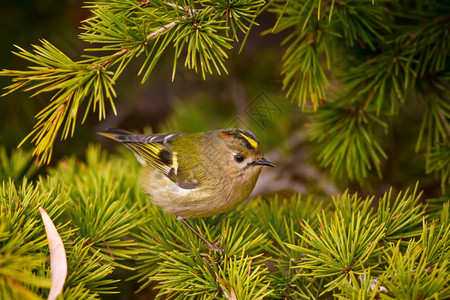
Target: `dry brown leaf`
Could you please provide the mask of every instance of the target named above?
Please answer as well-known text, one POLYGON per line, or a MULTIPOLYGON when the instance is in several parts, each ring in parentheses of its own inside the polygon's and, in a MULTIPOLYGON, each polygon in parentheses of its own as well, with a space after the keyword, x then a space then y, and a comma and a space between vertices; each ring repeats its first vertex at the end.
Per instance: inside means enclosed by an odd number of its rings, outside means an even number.
POLYGON ((51 283, 50 292, 48 298, 49 300, 53 300, 57 298, 61 293, 67 276, 67 260, 64 245, 60 236, 58 233, 56 228, 49 216, 43 208, 39 205, 39 210, 44 223, 50 250, 51 283))
POLYGON ((233 289, 231 287, 230 294, 230 300, 237 300, 236 294, 235 293, 233 289))

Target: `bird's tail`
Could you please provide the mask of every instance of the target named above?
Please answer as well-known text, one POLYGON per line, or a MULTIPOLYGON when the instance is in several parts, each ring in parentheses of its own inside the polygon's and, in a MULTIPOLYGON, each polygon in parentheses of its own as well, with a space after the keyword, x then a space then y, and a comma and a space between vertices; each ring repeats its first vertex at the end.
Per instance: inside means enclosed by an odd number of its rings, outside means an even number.
POLYGON ((115 140, 119 142, 124 142, 124 137, 136 135, 128 131, 116 128, 108 128, 108 129, 98 132, 98 134, 109 138, 115 140))

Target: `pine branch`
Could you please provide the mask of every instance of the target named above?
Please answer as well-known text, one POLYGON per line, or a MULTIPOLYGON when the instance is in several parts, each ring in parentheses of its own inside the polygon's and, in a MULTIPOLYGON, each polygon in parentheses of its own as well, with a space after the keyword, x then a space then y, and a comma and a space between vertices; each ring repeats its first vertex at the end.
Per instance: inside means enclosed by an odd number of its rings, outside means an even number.
POLYGON ((14 180, 19 181, 25 177, 29 178, 33 176, 39 169, 33 160, 31 151, 24 151, 23 149, 13 150, 8 156, 6 147, 0 146, 0 181, 7 181, 10 177, 14 180))
POLYGON ((388 261, 386 272, 379 280, 386 289, 386 294, 394 298, 440 298, 448 296, 450 289, 449 284, 450 278, 446 260, 438 266, 435 264, 433 268, 429 268, 429 263, 424 256, 424 249, 420 247, 412 240, 403 254, 398 243, 385 251, 386 260, 388 261))
MULTIPOLYGON (((290 43, 283 57, 283 64, 281 73, 284 77, 283 82, 283 88, 286 92, 287 96, 304 108, 308 97, 316 110, 318 106, 325 98, 325 89, 328 85, 328 80, 321 62, 320 56, 323 50, 327 48, 327 40, 323 30, 323 23, 326 13, 320 11, 321 5, 321 1, 273 1, 271 11, 278 14, 278 19, 271 31, 276 33, 292 27, 296 28, 288 37, 284 39, 283 44, 290 43), (312 15, 317 15, 317 19, 312 17, 312 15)), ((330 57, 327 56, 327 61, 329 62, 330 57)))
MULTIPOLYGON (((420 3, 394 3, 387 1, 330 1, 272 1, 269 10, 277 15, 278 19, 271 32, 276 33, 286 30, 289 36, 282 42, 288 45, 284 54, 281 74, 283 78, 283 87, 288 98, 296 102, 304 109, 308 108, 307 103, 311 102, 315 112, 321 104, 334 102, 334 110, 341 110, 341 105, 356 106, 358 110, 374 112, 377 117, 384 115, 393 116, 399 113, 399 106, 418 95, 428 106, 445 106, 448 101, 448 77, 446 71, 448 63, 449 36, 449 5, 439 0, 423 7, 420 3), (330 78, 334 84, 332 89, 328 88, 330 78), (405 12, 404 6, 411 7, 405 12)), ((445 136, 448 131, 445 109, 440 108, 440 118, 425 116, 421 133, 418 142, 420 146, 422 134, 427 131, 432 134, 430 138, 436 141, 435 132, 440 131, 445 136)), ((332 173, 335 177, 337 169, 343 170, 344 158, 357 159, 359 165, 368 165, 367 158, 368 154, 340 156, 333 163, 322 159, 331 153, 328 149, 321 154, 322 165, 333 165, 332 173)), ((362 171, 350 172, 348 178, 362 181, 370 167, 353 166, 362 171)), ((378 155, 385 156, 381 149, 372 152, 374 161, 379 161, 378 155)), ((314 139, 318 141, 322 140, 313 133, 314 139)), ((438 139, 447 143, 448 137, 438 139)), ((341 140, 341 145, 346 145, 346 141, 341 140)), ((369 136, 373 139, 372 132, 368 131, 369 136)), ((378 175, 380 170, 376 167, 378 175)))
MULTIPOLYGON (((361 214, 362 216, 373 215, 373 205, 374 197, 368 197, 364 199, 360 198, 357 193, 352 195, 347 190, 342 194, 332 198, 334 207, 336 211, 341 213, 344 221, 350 222, 355 214, 361 214)), ((378 223, 381 224, 381 222, 378 223)))
POLYGON ((147 203, 137 184, 138 163, 131 163, 122 157, 108 156, 97 147, 90 147, 86 154, 86 164, 69 157, 49 171, 50 177, 41 179, 35 184, 29 184, 25 180, 20 187, 4 182, 0 189, 0 235, 0 265, 6 257, 8 262, 0 271, 0 281, 24 287, 13 291, 0 287, 0 293, 17 297, 46 297, 49 288, 42 288, 49 277, 49 264, 43 260, 48 254, 45 233, 36 209, 38 203, 46 208, 57 226, 67 250, 69 271, 63 294, 66 299, 96 299, 102 294, 116 293, 117 281, 110 276, 116 266, 127 268, 122 262, 124 258, 136 265, 136 273, 129 279, 138 279, 144 288, 151 284, 157 288, 158 297, 169 297, 182 299, 199 298, 250 299, 311 298, 334 296, 344 298, 362 294, 362 299, 417 296, 418 290, 428 297, 445 298, 449 296, 447 263, 450 258, 448 201, 433 201, 434 211, 445 211, 437 221, 436 214, 426 215, 417 188, 398 193, 387 193, 375 202, 375 195, 362 199, 356 194, 342 193, 331 200, 334 205, 324 206, 313 197, 296 195, 290 199, 276 198, 269 202, 257 199, 222 216, 189 220, 194 227, 210 240, 215 240, 222 236, 221 245, 227 253, 212 252, 174 217, 147 203), (11 272, 20 278, 4 273, 11 272), (103 244, 103 240, 107 241, 109 248, 103 244))
POLYGON ((305 254, 307 256, 295 267, 303 270, 296 276, 305 276, 315 278, 328 277, 332 280, 326 284, 322 294, 335 289, 337 283, 342 282, 352 273, 357 274, 364 271, 368 267, 373 267, 377 265, 376 259, 382 251, 376 244, 384 237, 385 228, 382 226, 377 226, 375 222, 370 220, 370 215, 362 217, 360 213, 353 215, 350 223, 346 223, 339 212, 336 212, 330 224, 324 214, 318 216, 319 220, 320 229, 319 233, 305 222, 303 234, 299 236, 307 243, 308 247, 300 247, 293 245, 288 245, 291 249, 305 254))
POLYGON ((105 99, 112 103, 112 99, 115 95, 111 73, 103 69, 92 69, 88 61, 74 62, 45 40, 42 46, 34 46, 35 52, 31 53, 18 47, 20 51, 17 55, 36 64, 37 68, 32 66, 30 71, 2 71, 0 75, 5 76, 14 76, 16 83, 9 86, 7 94, 20 89, 28 91, 38 89, 32 96, 45 92, 55 92, 49 105, 36 115, 38 121, 33 130, 21 143, 34 136, 31 141, 37 145, 33 153, 38 157, 39 162, 49 163, 52 153, 52 148, 58 133, 62 128, 62 138, 64 139, 73 134, 79 108, 83 101, 87 98, 89 102, 87 112, 92 104, 94 112, 99 105, 99 119, 106 117, 105 99))
POLYGON ((352 105, 347 107, 337 104, 330 104, 322 107, 315 115, 315 121, 312 125, 311 138, 325 145, 318 158, 322 166, 331 168, 331 175, 361 181, 367 176, 373 167, 381 178, 381 158, 387 158, 377 139, 374 136, 374 126, 379 125, 386 127, 386 124, 370 112, 361 109, 352 105))
POLYGON ((443 192, 446 192, 447 188, 450 184, 450 146, 439 145, 429 150, 430 151, 427 155, 427 173, 435 172, 436 173, 440 173, 441 181, 441 187, 443 192))
POLYGON ((450 224, 450 197, 443 196, 439 198, 436 198, 428 199, 426 203, 427 205, 427 211, 429 215, 429 219, 433 221, 439 222, 439 224, 441 224, 445 226, 450 224))
POLYGON ((382 1, 375 4, 371 1, 351 2, 332 1, 328 3, 323 1, 273 1, 271 11, 278 15, 278 19, 271 32, 276 33, 288 29, 292 31, 282 43, 290 43, 283 57, 283 65, 281 73, 284 77, 283 84, 287 96, 304 108, 309 99, 317 111, 318 105, 327 102, 326 91, 329 84, 325 69, 331 70, 337 56, 334 53, 340 39, 344 38, 349 48, 354 48, 355 42, 363 48, 367 45, 374 50, 379 43, 384 41, 384 34, 389 33, 390 29, 385 20, 387 12, 386 2, 382 1))
POLYGON ((29 52, 19 47, 15 54, 32 63, 28 71, 3 70, 0 75, 12 77, 14 83, 7 87, 7 94, 20 90, 25 91, 36 90, 32 97, 48 91, 53 94, 49 105, 36 115, 38 121, 33 130, 21 143, 29 139, 36 145, 34 153, 40 163, 49 163, 56 138, 60 136, 63 141, 74 133, 79 112, 85 106, 82 124, 90 111, 99 112, 99 120, 105 119, 107 101, 116 115, 114 100, 116 96, 114 86, 116 81, 127 65, 139 55, 144 55, 146 59, 139 73, 143 75, 142 82, 146 81, 160 58, 171 44, 175 49, 173 69, 173 77, 175 76, 177 61, 182 54, 186 55, 185 66, 198 72, 205 78, 207 74, 227 72, 224 63, 227 57, 226 50, 230 49, 232 40, 238 41, 237 30, 248 32, 250 28, 247 24, 255 24, 254 19, 265 2, 261 0, 224 0, 217 2, 191 0, 178 4, 161 0, 142 2, 135 2, 131 0, 118 0, 109 2, 99 1, 88 4, 94 16, 84 21, 80 38, 96 46, 85 50, 94 51, 114 52, 103 56, 85 56, 85 60, 73 61, 44 39, 41 46, 34 46, 34 52, 29 52))
POLYGON ((274 299, 281 299, 284 297, 296 297, 309 298, 318 293, 319 286, 315 282, 311 283, 309 280, 296 276, 297 271, 295 268, 296 264, 304 258, 304 254, 296 251, 291 251, 288 245, 293 245, 305 247, 306 243, 296 234, 303 231, 303 222, 307 222, 315 227, 319 225, 317 217, 318 213, 322 210, 322 202, 319 202, 311 196, 306 199, 300 195, 296 195, 288 199, 281 199, 277 197, 268 202, 262 201, 253 201, 247 205, 244 214, 249 215, 254 226, 260 229, 263 233, 267 232, 269 238, 272 242, 265 250, 269 255, 269 260, 268 265, 271 266, 269 275, 274 299))
POLYGON ((102 256, 99 249, 90 254, 93 249, 93 244, 89 244, 88 240, 84 239, 78 239, 69 245, 68 258, 68 262, 69 270, 67 279, 65 285, 64 295, 76 299, 75 294, 83 292, 87 292, 91 296, 98 297, 99 293, 104 294, 112 294, 117 293, 115 285, 119 280, 105 279, 108 275, 112 273, 114 269, 110 264, 105 264, 102 260, 102 256), (82 289, 78 289, 81 285, 82 289))
MULTIPOLYGON (((16 187, 12 181, 7 182, 3 181, 0 187, 0 267, 1 296, 7 298, 16 299, 41 299, 40 295, 43 291, 47 291, 50 286, 48 261, 46 259, 48 248, 45 230, 37 208, 41 205, 47 208, 48 214, 56 220, 62 214, 64 203, 58 198, 54 199, 49 191, 42 192, 39 188, 29 183, 24 179, 21 185, 16 187)), ((73 235, 73 230, 69 229, 67 223, 56 222, 57 229, 62 233, 62 238, 66 240, 73 235)))
POLYGON ((450 184, 449 170, 449 150, 448 150, 450 143, 450 106, 443 98, 435 101, 428 99, 416 146, 416 152, 419 151, 423 143, 423 140, 426 136, 426 169, 427 173, 435 172, 436 173, 441 173, 441 182, 442 190, 445 192, 447 186, 450 184))
POLYGON ((378 279, 371 277, 370 269, 366 270, 361 275, 357 275, 352 272, 347 280, 337 283, 337 285, 339 288, 339 293, 336 293, 332 295, 338 299, 376 299, 377 295, 380 291, 385 291, 387 290, 383 287, 378 279))
POLYGON ((134 177, 130 176, 130 166, 114 164, 106 159, 106 153, 101 151, 99 147, 89 147, 86 153, 87 164, 76 163, 75 159, 63 161, 54 170, 50 170, 50 174, 63 189, 62 193, 69 201, 68 205, 67 216, 78 229, 77 235, 86 239, 91 253, 101 257, 105 261, 123 268, 129 268, 119 262, 130 258, 138 253, 136 242, 129 237, 135 228, 146 220, 147 216, 139 213, 148 203, 138 186, 137 171, 134 177))
POLYGON ((386 230, 383 242, 387 245, 398 240, 407 240, 419 236, 422 231, 422 219, 425 213, 425 207, 420 202, 421 193, 417 193, 417 185, 411 194, 408 188, 404 193, 400 192, 395 199, 392 199, 392 190, 385 194, 378 202, 377 219, 377 223, 385 226, 386 230))
POLYGON ((449 261, 450 257, 450 228, 446 222, 443 222, 439 225, 432 223, 428 226, 427 222, 423 221, 423 228, 422 235, 420 239, 422 248, 424 252, 423 255, 430 267, 435 264, 441 265, 444 263, 449 261))

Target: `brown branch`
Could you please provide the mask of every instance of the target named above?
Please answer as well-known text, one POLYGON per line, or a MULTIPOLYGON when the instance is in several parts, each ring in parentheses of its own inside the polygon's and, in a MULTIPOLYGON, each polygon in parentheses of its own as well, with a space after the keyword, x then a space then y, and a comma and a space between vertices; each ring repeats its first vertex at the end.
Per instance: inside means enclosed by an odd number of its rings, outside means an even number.
POLYGON ((176 20, 166 25, 155 31, 151 33, 146 36, 146 39, 149 40, 154 37, 166 31, 180 22, 178 21, 180 20, 176 20))
POLYGON ((369 103, 375 90, 376 89, 378 88, 378 84, 375 84, 370 90, 365 100, 364 104, 362 108, 362 111, 365 111, 366 110, 369 103))
POLYGON ((119 58, 124 55, 132 49, 130 48, 125 48, 127 49, 123 49, 113 54, 111 58, 100 63, 96 64, 91 68, 96 69, 103 67, 107 65, 111 62, 117 58, 119 58))

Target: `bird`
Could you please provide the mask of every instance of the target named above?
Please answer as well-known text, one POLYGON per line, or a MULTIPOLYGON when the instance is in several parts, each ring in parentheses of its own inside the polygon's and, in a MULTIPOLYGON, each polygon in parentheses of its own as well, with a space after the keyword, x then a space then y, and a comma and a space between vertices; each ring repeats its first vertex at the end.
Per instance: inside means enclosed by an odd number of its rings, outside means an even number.
POLYGON ((220 240, 215 243, 210 242, 192 227, 185 219, 207 217, 216 215, 229 211, 247 199, 251 193, 264 166, 275 167, 273 163, 264 158, 263 151, 260 143, 253 133, 247 130, 232 128, 193 133, 135 134, 121 129, 111 128, 98 133, 121 143, 133 152, 140 163, 144 168, 141 174, 140 183, 152 203, 158 206, 167 213, 174 215, 206 244, 210 249, 225 252, 219 246, 220 240))

